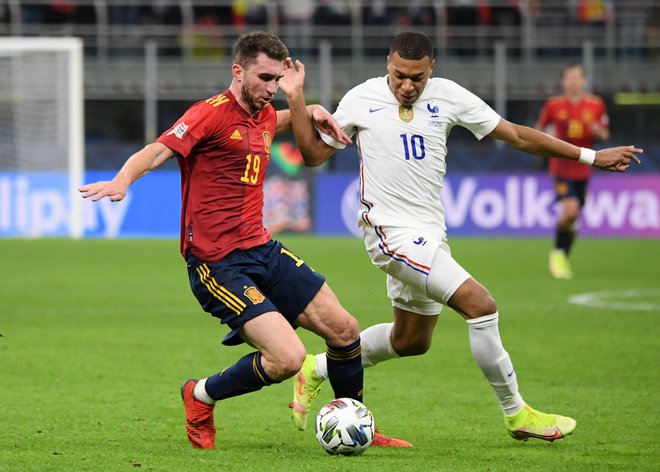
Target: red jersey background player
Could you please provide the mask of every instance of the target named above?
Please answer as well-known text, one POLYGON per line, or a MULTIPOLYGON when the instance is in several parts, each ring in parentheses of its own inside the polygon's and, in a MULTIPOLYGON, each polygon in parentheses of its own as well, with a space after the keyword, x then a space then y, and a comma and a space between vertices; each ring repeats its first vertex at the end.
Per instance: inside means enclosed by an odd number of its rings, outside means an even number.
MULTIPOLYGON (((562 69, 562 77, 561 84, 565 93, 548 99, 542 109, 536 128, 542 130, 551 125, 555 136, 574 145, 585 148, 592 148, 595 140, 603 141, 609 139, 609 121, 603 100, 599 97, 585 94, 586 80, 583 67, 579 64, 570 64, 562 69)), ((569 254, 577 233, 580 214, 585 202, 588 183, 592 170, 591 166, 574 161, 550 157, 549 171, 554 181, 556 197, 560 205, 560 211, 555 230, 554 247, 549 256, 549 271, 555 278, 572 278, 572 272, 568 259, 569 254)))
MULTIPOLYGON (((232 345, 245 342, 256 349, 219 373, 199 380, 191 379, 184 382, 181 391, 185 408, 188 439, 195 448, 215 448, 214 406, 216 401, 251 392, 291 377, 299 371, 307 353, 294 328, 300 325, 326 339, 328 356, 332 361, 331 383, 336 396, 362 399, 363 377, 358 321, 343 308, 323 278, 281 243, 272 240, 262 221, 264 176, 270 160, 272 137, 291 128, 290 110, 276 112, 270 103, 281 84, 284 93, 298 93, 296 74, 286 46, 271 33, 253 32, 242 36, 237 42, 232 69, 233 80, 228 90, 194 105, 167 131, 154 142, 132 155, 113 179, 82 186, 80 190, 85 198, 122 200, 133 182, 174 156, 180 164, 182 198, 181 251, 187 263, 191 288, 204 310, 232 328, 222 343, 232 345)), ((310 106, 307 111, 317 124, 341 140, 349 142, 327 111, 317 106, 310 106)))

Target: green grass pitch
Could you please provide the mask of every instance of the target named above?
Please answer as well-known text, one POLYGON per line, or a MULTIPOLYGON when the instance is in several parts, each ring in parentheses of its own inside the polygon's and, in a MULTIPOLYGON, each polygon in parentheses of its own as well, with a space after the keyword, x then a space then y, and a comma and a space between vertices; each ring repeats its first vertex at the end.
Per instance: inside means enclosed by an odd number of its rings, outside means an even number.
MULTIPOLYGON (((356 471, 660 471, 660 393, 660 242, 651 240, 579 240, 573 256, 574 280, 553 281, 546 273, 548 239, 455 239, 451 241, 454 256, 493 293, 500 309, 502 339, 515 364, 522 394, 533 407, 574 416, 579 424, 574 436, 554 443, 514 441, 506 434, 495 398, 470 355, 465 322, 448 308, 440 317, 431 350, 422 357, 393 360, 365 371, 365 398, 383 432, 413 441, 414 449, 371 449, 358 458, 327 456, 316 442, 312 427, 301 433, 292 426, 288 406, 292 384, 288 382, 220 403, 216 409, 217 450, 195 451, 187 444, 179 386, 184 379, 209 375, 231 364, 249 348, 221 346, 226 329, 201 311, 188 286, 185 267, 175 240, 1 240, 0 250, 0 471, 184 471, 356 471), (579 293, 644 289, 626 311, 569 304, 568 297, 579 293)), ((362 327, 391 320, 391 309, 385 295, 384 275, 371 265, 359 239, 286 236, 280 239, 325 276, 345 306, 359 318, 362 327)), ((300 331, 309 351, 316 352, 324 347, 319 337, 300 331)), ((326 384, 313 410, 332 398, 326 384)))

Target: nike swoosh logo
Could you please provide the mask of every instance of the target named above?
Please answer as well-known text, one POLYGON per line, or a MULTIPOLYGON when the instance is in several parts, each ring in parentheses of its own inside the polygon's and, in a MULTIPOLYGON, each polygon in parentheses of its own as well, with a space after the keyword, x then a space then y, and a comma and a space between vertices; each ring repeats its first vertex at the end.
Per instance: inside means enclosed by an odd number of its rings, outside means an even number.
POLYGON ((512 376, 514 373, 514 371, 512 371, 506 375, 508 376, 506 377, 512 377, 512 376))
POLYGON ((299 382, 297 395, 301 396, 304 394, 304 390, 305 386, 303 385, 304 381, 305 380, 303 375, 300 372, 299 375, 299 382))
POLYGON ((369 113, 373 113, 381 110, 385 108, 386 107, 374 108, 373 107, 369 109, 369 113))

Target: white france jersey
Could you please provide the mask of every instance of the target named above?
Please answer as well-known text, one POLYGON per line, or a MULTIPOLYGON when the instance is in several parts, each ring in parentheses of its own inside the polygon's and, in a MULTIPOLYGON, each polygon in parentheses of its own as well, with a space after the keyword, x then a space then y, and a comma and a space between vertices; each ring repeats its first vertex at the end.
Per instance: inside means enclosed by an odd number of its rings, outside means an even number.
MULTIPOLYGON (((370 79, 347 92, 333 115, 346 134, 352 136, 357 132, 356 142, 360 159, 360 225, 377 226, 398 226, 445 231, 445 213, 440 198, 446 166, 447 138, 454 124, 468 128, 478 140, 489 134, 499 124, 500 116, 478 97, 454 82, 440 78, 431 78, 417 101, 407 110, 399 104, 390 89, 386 76, 370 79)), ((323 133, 322 138, 328 145, 341 149, 346 146, 323 133)))

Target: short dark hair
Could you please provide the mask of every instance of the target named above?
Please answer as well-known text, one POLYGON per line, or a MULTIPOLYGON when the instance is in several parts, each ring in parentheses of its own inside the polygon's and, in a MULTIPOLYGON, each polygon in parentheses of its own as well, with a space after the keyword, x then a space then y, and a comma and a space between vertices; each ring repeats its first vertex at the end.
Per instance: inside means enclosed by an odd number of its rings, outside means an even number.
POLYGON ((271 59, 284 61, 289 55, 289 51, 282 41, 274 34, 262 31, 255 31, 242 35, 238 40, 234 49, 234 63, 241 65, 243 67, 247 67, 250 63, 254 62, 260 53, 264 53, 271 59))
POLYGON ((561 78, 563 79, 566 72, 571 69, 576 68, 580 68, 582 71, 583 75, 585 75, 585 72, 583 64, 579 62, 573 62, 566 64, 561 70, 561 78))
POLYGON ((399 33, 392 41, 390 49, 390 54, 397 53, 401 58, 411 60, 420 60, 427 56, 431 59, 433 59, 433 45, 429 37, 423 33, 412 31, 399 33))

